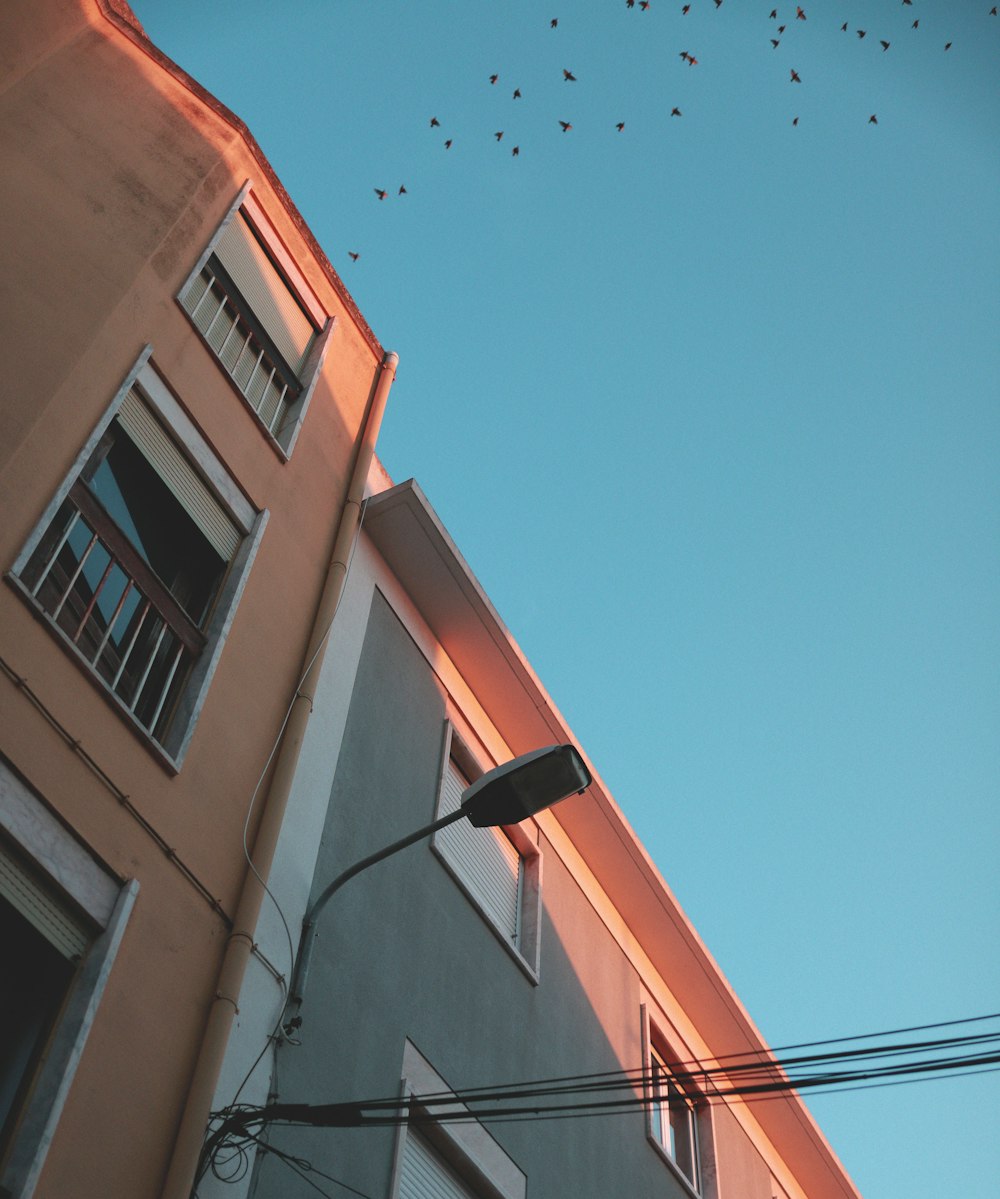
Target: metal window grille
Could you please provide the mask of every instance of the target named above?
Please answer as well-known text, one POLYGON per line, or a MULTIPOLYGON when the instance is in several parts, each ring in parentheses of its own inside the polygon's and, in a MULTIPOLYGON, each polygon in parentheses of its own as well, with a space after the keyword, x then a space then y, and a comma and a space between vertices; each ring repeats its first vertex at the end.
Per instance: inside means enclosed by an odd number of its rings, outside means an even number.
POLYGON ((301 388, 290 368, 269 347, 243 314, 240 295, 219 274, 212 258, 182 298, 182 302, 196 326, 236 386, 274 438, 280 434, 291 407, 300 394, 301 388))
MULTIPOLYGON (((93 672, 153 738, 163 743, 189 672, 208 642, 200 625, 211 610, 212 591, 202 592, 195 601, 184 580, 173 580, 173 591, 154 569, 124 511, 119 525, 88 484, 88 475, 103 451, 100 446, 69 492, 21 573, 21 580, 41 610, 93 672)), ((244 536, 134 390, 128 395, 102 444, 111 436, 125 436, 140 453, 148 471, 160 479, 180 506, 161 510, 155 519, 165 534, 185 536, 185 560, 195 556, 199 536, 208 544, 221 572, 235 554, 244 536), (186 533, 180 534, 178 522, 191 518, 186 533)), ((221 582, 221 575, 210 586, 216 591, 221 582)))
POLYGON ((160 740, 192 663, 204 648, 205 637, 83 485, 77 481, 27 566, 23 577, 36 601, 97 675, 150 734, 160 740))

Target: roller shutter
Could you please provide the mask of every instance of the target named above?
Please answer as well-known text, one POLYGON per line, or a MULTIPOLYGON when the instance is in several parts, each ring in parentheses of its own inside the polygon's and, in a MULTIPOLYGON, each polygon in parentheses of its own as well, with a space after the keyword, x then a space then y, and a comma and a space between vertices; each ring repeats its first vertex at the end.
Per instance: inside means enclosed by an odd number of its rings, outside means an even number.
POLYGON ((238 213, 223 232, 215 248, 215 254, 239 290, 244 299, 294 373, 298 376, 315 328, 243 217, 238 213))
POLYGON ((479 1199, 475 1192, 461 1179, 420 1134, 411 1129, 406 1134, 398 1199, 479 1199))
POLYGON ((59 899, 0 841, 0 897, 8 902, 67 959, 76 960, 84 955, 90 940, 90 932, 86 925, 69 906, 59 899))
POLYGON ((232 559, 244 535, 133 388, 126 396, 117 416, 118 422, 223 560, 228 562, 232 559))
MULTIPOLYGON (((521 855, 502 829, 473 827, 467 820, 461 820, 439 832, 440 844, 452 866, 479 901, 484 909, 514 943, 518 941, 522 866, 521 855)), ((450 759, 443 781, 440 811, 442 815, 453 811, 460 805, 461 797, 468 784, 455 762, 450 759)))

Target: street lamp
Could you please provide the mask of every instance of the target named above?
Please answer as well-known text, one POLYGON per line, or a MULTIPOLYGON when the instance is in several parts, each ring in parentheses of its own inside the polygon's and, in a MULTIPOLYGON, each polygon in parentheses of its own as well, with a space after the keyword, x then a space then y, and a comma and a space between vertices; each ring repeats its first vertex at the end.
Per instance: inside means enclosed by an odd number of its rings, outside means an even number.
POLYGON ((591 782, 591 775, 579 752, 572 745, 557 745, 524 754, 484 774, 464 791, 458 808, 360 861, 337 876, 306 911, 289 993, 289 1001, 301 1006, 311 958, 317 920, 331 896, 349 880, 369 867, 465 816, 475 828, 516 824, 574 794, 582 793, 591 782))

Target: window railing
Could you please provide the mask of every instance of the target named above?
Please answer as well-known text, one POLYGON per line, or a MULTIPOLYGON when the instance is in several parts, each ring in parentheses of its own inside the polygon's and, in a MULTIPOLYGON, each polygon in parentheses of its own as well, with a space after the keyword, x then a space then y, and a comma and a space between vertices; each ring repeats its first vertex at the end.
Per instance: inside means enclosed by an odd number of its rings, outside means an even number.
POLYGON ((57 626, 90 668, 153 737, 161 740, 191 665, 204 648, 206 638, 82 482, 76 483, 26 566, 21 580, 50 621, 57 626))
POLYGON ((228 289, 228 284, 217 271, 214 260, 210 260, 184 295, 182 304, 240 392, 252 407, 273 437, 278 437, 290 408, 299 395, 301 388, 291 371, 265 344, 258 332, 250 325, 228 289))

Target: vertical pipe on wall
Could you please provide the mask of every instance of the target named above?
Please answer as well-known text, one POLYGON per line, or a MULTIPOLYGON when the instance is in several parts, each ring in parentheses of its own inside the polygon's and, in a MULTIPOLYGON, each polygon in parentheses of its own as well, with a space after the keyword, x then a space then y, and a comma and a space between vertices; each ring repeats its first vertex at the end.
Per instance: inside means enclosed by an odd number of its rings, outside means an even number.
POLYGON ((342 593, 352 548, 359 528, 365 486, 389 392, 398 366, 398 355, 386 353, 379 366, 332 555, 305 656, 305 672, 292 702, 253 847, 253 869, 248 869, 227 946, 162 1193, 164 1199, 188 1199, 192 1189, 212 1103, 253 944, 256 927, 309 717, 327 642, 327 636, 342 593))

